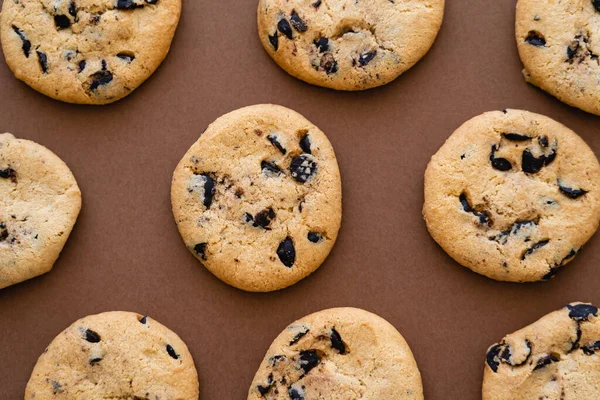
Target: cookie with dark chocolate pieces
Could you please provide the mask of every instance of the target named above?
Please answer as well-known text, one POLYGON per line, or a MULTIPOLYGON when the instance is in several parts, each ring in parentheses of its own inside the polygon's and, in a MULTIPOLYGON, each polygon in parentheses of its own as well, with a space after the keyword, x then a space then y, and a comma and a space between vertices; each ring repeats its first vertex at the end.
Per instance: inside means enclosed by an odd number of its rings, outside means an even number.
MULTIPOLYGON (((333 148, 324 133, 298 113, 280 106, 270 105, 258 105, 237 110, 221 117, 212 124, 181 160, 174 173, 171 193, 173 210, 177 225, 186 245, 205 267, 226 283, 247 291, 271 291, 281 289, 293 284, 315 271, 323 262, 335 243, 341 222, 341 184, 339 170, 333 148)), ((297 21, 292 30, 300 25, 297 21)))

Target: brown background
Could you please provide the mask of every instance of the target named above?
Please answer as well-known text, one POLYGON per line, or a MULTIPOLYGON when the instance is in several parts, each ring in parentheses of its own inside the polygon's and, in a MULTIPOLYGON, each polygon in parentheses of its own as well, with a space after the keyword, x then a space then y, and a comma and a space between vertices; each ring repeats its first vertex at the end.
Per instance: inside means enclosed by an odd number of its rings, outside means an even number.
POLYGON ((577 259, 551 282, 523 285, 494 282, 455 264, 429 237, 421 215, 424 170, 429 159, 456 128, 466 120, 485 111, 510 107, 543 113, 575 129, 600 155, 600 134, 596 118, 565 105, 524 82, 514 40, 514 0, 448 0, 445 22, 435 45, 423 61, 391 85, 361 93, 342 93, 310 86, 287 75, 272 62, 256 38, 255 0, 185 0, 183 16, 168 59, 151 79, 128 98, 107 107, 70 106, 42 96, 16 80, 4 64, 0 64, 0 129, 48 146, 70 166, 82 189, 85 207, 55 269, 48 275, 0 291, 0 399, 20 399, 38 356, 58 333, 83 315, 112 310, 128 310, 148 314, 177 332, 190 347, 201 379, 201 399, 245 399, 252 377, 272 340, 290 322, 309 313, 333 306, 358 306, 381 315, 397 327, 411 345, 421 371, 427 399, 479 399, 484 356, 488 345, 548 312, 576 300, 600 303, 599 238, 594 237, 577 259), (248 294, 225 285, 203 269, 182 243, 172 217, 169 194, 171 174, 180 158, 210 122, 225 113, 242 106, 265 102, 279 103, 299 111, 326 132, 335 147, 342 173, 344 196, 344 221, 337 244, 327 262, 313 275, 289 289, 269 294, 248 294))

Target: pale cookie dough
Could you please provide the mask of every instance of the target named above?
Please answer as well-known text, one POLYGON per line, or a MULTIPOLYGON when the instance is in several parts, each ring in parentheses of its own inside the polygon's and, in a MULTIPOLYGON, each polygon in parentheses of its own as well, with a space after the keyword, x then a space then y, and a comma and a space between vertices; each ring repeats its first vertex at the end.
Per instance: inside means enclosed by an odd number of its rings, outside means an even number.
POLYGON ((25 400, 97 400, 104 399, 117 400, 121 399, 134 400, 198 400, 199 394, 198 378, 192 357, 186 345, 175 333, 151 318, 130 312, 109 312, 81 318, 55 338, 38 360, 25 391, 25 400))
POLYGON ((429 51, 441 26, 444 12, 444 0, 267 0, 260 0, 258 8, 258 28, 260 40, 268 54, 288 73, 311 84, 339 90, 363 90, 387 84, 409 69, 429 51))
POLYGON ((41 145, 27 140, 17 139, 11 133, 0 134, 0 289, 43 274, 51 270, 66 242, 75 223, 81 208, 81 193, 73 175, 65 163, 49 150, 41 145))
POLYGON ((39 92, 61 101, 84 104, 104 104, 113 102, 127 96, 151 75, 166 57, 179 20, 181 9, 181 0, 5 0, 0 18, 0 37, 7 64, 17 77, 39 92))
POLYGON ((264 292, 284 288, 297 282, 317 269, 325 259, 335 243, 341 222, 341 179, 334 151, 324 133, 298 113, 280 106, 270 105, 257 105, 232 112, 217 119, 188 151, 174 171, 171 194, 173 210, 178 228, 188 248, 212 273, 225 282, 243 290, 264 292))
POLYGON ((498 344, 493 345, 488 351, 484 374, 482 400, 590 400, 600 398, 600 352, 600 322, 598 318, 598 308, 588 304, 574 303, 558 311, 549 314, 527 327, 507 336, 498 344))
POLYGON ((337 308, 318 312, 305 317, 289 325, 275 340, 269 349, 249 389, 248 400, 383 400, 423 400, 423 391, 420 373, 409 346, 399 332, 390 324, 379 316, 359 309, 349 308, 337 308))
POLYGON ((470 120, 454 132, 430 162, 425 175, 425 202, 423 212, 430 233, 442 248, 456 261, 478 273, 500 281, 527 282, 549 279, 563 266, 572 260, 597 229, 600 222, 600 166, 593 152, 579 136, 564 126, 544 116, 517 110, 506 110, 486 113, 470 120))

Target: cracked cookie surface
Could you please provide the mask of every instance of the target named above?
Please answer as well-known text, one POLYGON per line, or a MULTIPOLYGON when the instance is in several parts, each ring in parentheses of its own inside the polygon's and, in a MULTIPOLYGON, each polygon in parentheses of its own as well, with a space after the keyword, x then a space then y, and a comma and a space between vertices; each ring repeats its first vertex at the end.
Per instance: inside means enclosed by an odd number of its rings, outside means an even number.
POLYGON ((10 134, 0 134, 0 289, 40 275, 50 271, 64 246, 77 219, 81 206, 81 193, 74 177, 66 164, 47 148, 33 142, 16 138, 10 134))
POLYGON ((438 244, 456 261, 478 273, 500 281, 527 282, 550 279, 565 265, 572 260, 597 229, 600 221, 600 166, 593 152, 579 136, 561 124, 541 115, 515 110, 484 113, 467 122, 456 131, 432 158, 425 174, 425 200, 423 212, 429 231, 438 244))
POLYGON ((84 104, 107 104, 127 96, 152 74, 167 55, 181 13, 181 0, 4 0, 0 23, 0 36, 6 61, 16 77, 43 94, 65 102, 84 104))
POLYGON ((109 312, 82 318, 74 323, 55 338, 40 357, 33 371, 25 391, 25 400, 59 400, 122 399, 135 400, 139 399, 166 400, 197 400, 199 395, 198 377, 191 354, 183 341, 169 329, 149 317, 129 312, 109 312))
POLYGON ((433 44, 441 25, 444 11, 444 0, 291 0, 260 0, 258 8, 258 27, 260 39, 265 49, 276 62, 291 75, 312 84, 339 90, 364 90, 389 83, 411 67, 425 55, 433 44))
POLYGON ((171 193, 173 211, 178 228, 189 250, 215 275, 228 284, 247 291, 273 291, 292 285, 317 269, 325 259, 335 243, 341 222, 341 183, 339 170, 333 148, 324 133, 298 113, 280 106, 270 105, 257 105, 234 111, 217 119, 188 151, 174 171, 171 193))
POLYGON ((249 389, 248 400, 318 400, 377 400, 382 399, 423 400, 423 393, 420 373, 409 346, 399 332, 389 323, 377 315, 356 308, 335 308, 311 314, 289 325, 272 343, 249 389))
POLYGON ((546 315, 536 322, 512 334, 506 336, 501 342, 490 347, 486 357, 482 394, 482 400, 519 400, 523 399, 566 400, 597 399, 600 395, 600 358, 597 353, 600 348, 600 322, 598 318, 598 308, 590 304, 574 303, 562 309, 546 315))
POLYGON ((519 53, 524 66, 523 74, 527 82, 539 87, 565 103, 600 116, 600 90, 598 83, 600 76, 600 3, 596 0, 567 0, 547 2, 532 0, 519 0, 517 5, 516 20, 516 37, 519 53))

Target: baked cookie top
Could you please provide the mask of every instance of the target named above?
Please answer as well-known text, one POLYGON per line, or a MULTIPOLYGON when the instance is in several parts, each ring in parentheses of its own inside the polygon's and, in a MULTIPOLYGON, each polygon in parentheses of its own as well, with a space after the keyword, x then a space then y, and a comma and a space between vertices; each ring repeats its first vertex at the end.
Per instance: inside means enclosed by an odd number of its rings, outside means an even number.
POLYGON ((65 163, 48 149, 38 144, 27 140, 17 139, 11 134, 0 134, 0 289, 40 275, 51 270, 70 234, 81 208, 81 193, 73 175, 65 163))
POLYGON ((483 400, 517 400, 524 399, 567 400, 597 399, 600 395, 600 357, 596 354, 600 347, 600 325, 597 308, 589 304, 574 303, 558 311, 548 314, 533 324, 505 337, 499 344, 495 344, 488 350, 484 372, 482 396, 483 400))
POLYGON ((519 53, 524 66, 524 75, 527 81, 541 88, 567 104, 600 116, 600 89, 598 85, 600 74, 600 2, 596 0, 566 0, 547 2, 532 0, 519 0, 517 5, 516 20, 516 37, 519 53))
POLYGON ((167 55, 181 13, 181 0, 4 0, 0 23, 0 36, 6 61, 16 77, 43 94, 64 102, 87 104, 104 104, 113 102, 127 96, 153 73, 167 55))
POLYGON ((45 400, 50 399, 80 400, 101 399, 160 399, 197 400, 199 395, 198 377, 192 357, 186 345, 175 333, 151 318, 130 312, 109 312, 97 315, 88 316, 77 321, 55 338, 38 360, 25 391, 25 399, 45 400))
POLYGON ((257 105, 232 112, 217 119, 187 152, 174 172, 171 195, 174 215, 180 232, 187 246, 206 268, 226 283, 246 291, 271 291, 289 286, 315 271, 328 255, 336 240, 341 221, 341 181, 334 150, 324 133, 298 113, 280 106, 270 105, 257 105))
POLYGON ((360 309, 348 308, 337 308, 318 312, 305 317, 289 325, 275 340, 269 349, 249 389, 248 400, 304 400, 317 399, 340 400, 358 399, 369 400, 392 399, 397 400, 412 399, 424 399, 420 373, 409 346, 399 332, 385 320, 378 316, 360 309))
POLYGON ((600 221, 600 166, 593 152, 579 136, 564 126, 544 116, 517 110, 506 110, 482 114, 467 122, 452 135, 432 159, 425 174, 425 201, 423 213, 430 233, 445 251, 458 262, 474 271, 494 279, 503 281, 526 282, 549 279, 563 266, 571 261, 596 230, 600 221))
POLYGON ((258 27, 260 39, 267 52, 288 73, 309 83, 338 90, 364 90, 389 83, 411 67, 425 55, 433 44, 441 25, 444 11, 444 0, 376 0, 366 1, 344 0, 260 0, 258 10, 258 27))

